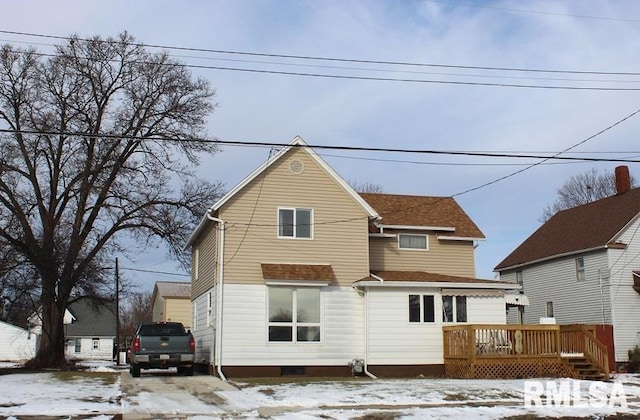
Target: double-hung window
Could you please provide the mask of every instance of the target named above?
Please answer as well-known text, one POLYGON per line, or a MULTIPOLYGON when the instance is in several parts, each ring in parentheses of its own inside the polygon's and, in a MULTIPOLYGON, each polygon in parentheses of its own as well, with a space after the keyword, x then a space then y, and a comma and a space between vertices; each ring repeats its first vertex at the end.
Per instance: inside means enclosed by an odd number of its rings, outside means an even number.
POLYGON ((467 305, 466 296, 442 296, 442 310, 443 322, 467 322, 467 305))
POLYGON ((288 287, 274 286, 268 288, 268 341, 273 342, 319 342, 321 336, 320 289, 315 287, 288 287))
POLYGON ((100 349, 100 339, 98 338, 93 338, 92 341, 92 347, 95 351, 96 350, 100 349))
POLYGON ((409 295, 409 322, 412 323, 421 323, 419 322, 431 323, 435 322, 435 300, 433 295, 409 295))
POLYGON ((427 235, 409 234, 398 234, 398 245, 399 249, 418 250, 428 250, 428 242, 427 235))
POLYGON ((300 208, 280 208, 278 211, 278 237, 283 238, 297 238, 312 239, 312 231, 313 213, 312 209, 300 208))

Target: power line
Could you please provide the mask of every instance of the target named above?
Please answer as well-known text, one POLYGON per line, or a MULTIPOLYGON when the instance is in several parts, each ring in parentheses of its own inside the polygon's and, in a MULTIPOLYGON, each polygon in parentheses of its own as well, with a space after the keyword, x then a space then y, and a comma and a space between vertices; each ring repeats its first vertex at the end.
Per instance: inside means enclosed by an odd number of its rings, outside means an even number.
MULTIPOLYGON (((316 56, 253 52, 247 51, 228 50, 205 48, 174 46, 163 44, 155 44, 131 43, 135 46, 171 50, 234 55, 279 58, 303 60, 369 64, 377 64, 401 66, 430 67, 482 70, 521 72, 552 73, 581 74, 604 75, 633 76, 640 76, 640 72, 619 72, 589 71, 558 69, 542 69, 496 66, 481 66, 459 65, 436 63, 361 59, 316 56)), ((15 31, 0 30, 0 33, 15 35, 63 40, 77 39, 83 41, 95 41, 88 38, 72 38, 74 37, 15 31)), ((114 43, 119 41, 98 40, 101 42, 108 43, 114 43)))
POLYGON ((535 14, 564 17, 573 17, 587 19, 622 22, 640 23, 640 20, 632 19, 615 18, 598 16, 582 15, 563 13, 542 11, 526 9, 518 9, 492 6, 484 4, 475 4, 438 0, 425 0, 434 3, 445 4, 449 6, 458 6, 473 7, 497 10, 510 12, 535 14))
MULTIPOLYGON (((0 129, 0 133, 36 135, 74 136, 101 139, 124 140, 170 142, 194 142, 209 143, 217 145, 261 147, 289 147, 335 150, 416 154, 447 155, 473 157, 505 158, 558 160, 593 162, 607 162, 640 163, 640 159, 585 157, 559 156, 577 146, 574 146, 551 155, 485 152, 445 150, 392 148, 356 146, 326 145, 303 145, 295 144, 291 145, 277 142, 257 141, 253 142, 236 140, 204 139, 186 139, 178 140, 174 138, 160 137, 146 137, 127 135, 86 133, 78 132, 30 130, 0 129)), ((639 110, 578 144, 582 144, 594 137, 601 134, 640 112, 639 110)))
POLYGON ((175 276, 184 277, 190 277, 190 275, 186 274, 167 272, 163 271, 151 270, 143 269, 139 269, 128 267, 120 267, 121 270, 125 270, 130 271, 147 273, 158 274, 175 276))

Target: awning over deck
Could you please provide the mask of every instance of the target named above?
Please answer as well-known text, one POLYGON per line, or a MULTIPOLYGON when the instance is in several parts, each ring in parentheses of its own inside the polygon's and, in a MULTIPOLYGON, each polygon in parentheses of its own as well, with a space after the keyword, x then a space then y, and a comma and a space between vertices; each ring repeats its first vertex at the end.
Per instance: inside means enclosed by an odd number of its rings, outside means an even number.
POLYGON ((506 304, 510 305, 519 306, 529 306, 529 300, 527 296, 523 294, 518 294, 508 293, 504 295, 506 304))

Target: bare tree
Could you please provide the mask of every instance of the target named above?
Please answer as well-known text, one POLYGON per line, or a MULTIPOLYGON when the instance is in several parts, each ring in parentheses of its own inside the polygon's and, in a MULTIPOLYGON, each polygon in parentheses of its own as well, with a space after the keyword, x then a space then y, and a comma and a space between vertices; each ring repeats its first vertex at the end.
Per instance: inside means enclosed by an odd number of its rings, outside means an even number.
MULTIPOLYGON (((557 212, 608 197, 616 194, 615 175, 613 172, 609 172, 599 173, 597 169, 593 168, 591 170, 571 177, 557 190, 558 197, 554 203, 544 209, 541 221, 544 222, 551 218, 557 212)), ((631 176, 631 184, 635 186, 635 180, 631 176)))
POLYGON ((149 322, 152 320, 152 294, 148 292, 133 292, 127 297, 121 310, 120 320, 120 334, 122 338, 133 335, 137 327, 140 323, 149 322))
POLYGON ((369 181, 361 182, 350 180, 349 179, 348 183, 356 192, 361 193, 382 193, 383 189, 381 185, 370 182, 369 181))
POLYGON ((31 49, 25 51, 5 44, 0 51, 0 239, 21 257, 19 269, 25 279, 34 274, 32 292, 37 294, 42 320, 43 337, 32 365, 47 367, 66 367, 64 352, 63 314, 69 302, 84 296, 103 297, 113 296, 112 271, 106 269, 114 254, 132 255, 149 245, 165 240, 173 257, 188 259, 182 252, 183 242, 203 212, 202 203, 212 202, 219 196, 220 186, 196 180, 194 174, 199 154, 216 152, 215 145, 203 140, 206 117, 214 110, 213 91, 205 80, 192 77, 188 70, 165 53, 151 53, 124 32, 115 39, 81 39, 74 35, 57 47, 54 55, 42 55, 31 49))

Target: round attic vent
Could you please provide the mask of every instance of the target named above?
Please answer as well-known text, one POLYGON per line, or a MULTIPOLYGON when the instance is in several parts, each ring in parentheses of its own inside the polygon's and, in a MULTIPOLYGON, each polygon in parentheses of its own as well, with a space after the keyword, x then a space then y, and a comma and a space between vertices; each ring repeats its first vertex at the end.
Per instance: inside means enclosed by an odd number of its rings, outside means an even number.
POLYGON ((292 162, 291 160, 289 167, 290 171, 294 174, 302 174, 304 170, 304 165, 302 161, 297 160, 293 160, 292 162))

